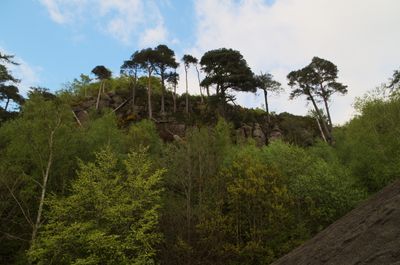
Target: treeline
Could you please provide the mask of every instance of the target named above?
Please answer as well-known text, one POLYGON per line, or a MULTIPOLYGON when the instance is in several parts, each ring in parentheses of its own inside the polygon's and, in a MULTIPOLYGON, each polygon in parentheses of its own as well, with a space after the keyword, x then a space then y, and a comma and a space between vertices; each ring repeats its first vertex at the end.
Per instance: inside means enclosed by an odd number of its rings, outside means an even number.
MULTIPOLYGON (((184 112, 188 115, 191 111, 191 106, 188 83, 188 71, 190 67, 194 67, 197 76, 200 99, 200 104, 216 109, 219 115, 226 116, 228 103, 235 104, 235 96, 233 92, 238 91, 256 93, 259 89, 264 93, 266 120, 271 123, 268 100, 269 93, 277 94, 283 91, 281 84, 275 80, 271 74, 267 73, 254 74, 239 51, 223 48, 208 51, 199 59, 186 53, 182 58, 181 62, 185 71, 185 107, 184 112)), ((139 50, 134 52, 129 59, 123 62, 120 72, 122 77, 128 77, 131 92, 130 101, 133 113, 137 112, 137 104, 143 104, 143 100, 137 103, 139 80, 146 80, 147 101, 146 105, 148 118, 154 120, 154 105, 159 106, 159 119, 163 119, 167 114, 173 114, 177 112, 177 96, 176 89, 180 78, 176 70, 180 65, 175 56, 175 52, 165 45, 159 45, 156 47, 139 50), (154 89, 157 85, 160 96, 160 101, 155 105, 152 99, 154 89), (166 109, 166 98, 170 95, 172 102, 170 108, 166 109)), ((338 74, 337 66, 325 59, 314 57, 310 64, 298 70, 290 72, 287 76, 291 89, 290 99, 301 96, 305 96, 307 100, 312 103, 313 113, 318 124, 322 139, 330 144, 335 143, 332 134, 333 124, 328 103, 334 93, 347 94, 347 86, 337 82, 338 74)), ((111 78, 111 71, 102 65, 98 65, 92 71, 99 82, 98 93, 96 103, 96 109, 98 109, 100 100, 105 91, 105 81, 111 78)), ((90 82, 89 76, 81 75, 81 83, 90 82)))
MULTIPOLYGON (((231 93, 237 91, 256 93, 259 89, 264 92, 266 119, 270 124, 270 117, 268 99, 268 93, 278 93, 283 90, 280 83, 275 80, 272 75, 268 73, 254 74, 239 51, 225 48, 221 48, 206 52, 199 60, 192 55, 186 54, 181 59, 185 72, 185 113, 189 116, 190 110, 188 79, 188 69, 193 66, 196 70, 200 95, 200 104, 216 109, 219 115, 226 116, 227 103, 235 104, 235 96, 231 93), (205 78, 201 78, 201 71, 205 78), (204 97, 204 90, 206 94, 206 101, 204 97)), ((148 118, 154 120, 152 98, 154 87, 158 83, 160 95, 160 107, 159 116, 163 119, 168 114, 177 113, 177 95, 176 90, 179 79, 177 71, 179 64, 175 57, 175 52, 166 45, 161 44, 153 48, 148 48, 136 51, 121 65, 120 74, 129 80, 130 96, 123 104, 127 104, 130 100, 133 115, 137 112, 137 91, 140 79, 147 79, 146 91, 147 95, 146 105, 148 118), (173 103, 173 107, 167 111, 166 107, 167 83, 170 88, 173 103)), ((314 57, 309 65, 291 72, 287 75, 288 83, 292 89, 290 95, 290 99, 301 96, 305 96, 307 100, 311 102, 314 110, 312 112, 316 119, 322 139, 330 144, 334 143, 332 132, 333 124, 328 103, 334 93, 347 94, 347 86, 337 82, 338 74, 337 66, 325 59, 314 57)), ((1 108, 1 113, 6 112, 10 100, 19 105, 22 100, 15 85, 18 81, 9 74, 4 64, 0 64, 4 77, 0 80, 1 86, 1 99, 7 99, 5 109, 1 108), (6 85, 10 83, 14 85, 6 85)), ((95 109, 98 110, 101 98, 106 92, 106 80, 112 79, 112 72, 103 65, 98 65, 91 70, 99 82, 95 109)), ((81 75, 81 80, 74 80, 72 87, 79 95, 83 92, 78 90, 84 88, 84 95, 87 96, 87 86, 92 80, 86 75, 81 75)), ((1 55, 0 60, 11 65, 13 56, 1 55)))
MULTIPOLYGON (((267 264, 288 252, 343 215, 366 197, 400 176, 399 135, 400 121, 399 73, 395 72, 389 84, 357 101, 358 115, 343 127, 333 128, 324 114, 325 125, 321 124, 321 132, 326 138, 306 148, 275 140, 267 146, 257 147, 251 139, 233 139, 232 124, 220 117, 214 126, 196 125, 186 130, 184 137, 178 137, 172 142, 162 142, 153 120, 145 119, 122 127, 114 110, 96 111, 95 103, 88 122, 78 125, 70 104, 81 97, 75 92, 61 91, 55 95, 39 88, 33 89, 14 118, 2 123, 0 129, 0 264, 267 264)), ((99 85, 82 82, 79 93, 84 93, 99 85)), ((310 83, 306 92, 316 97, 317 86, 313 91, 310 83)), ((299 84, 298 89, 307 87, 299 84)))

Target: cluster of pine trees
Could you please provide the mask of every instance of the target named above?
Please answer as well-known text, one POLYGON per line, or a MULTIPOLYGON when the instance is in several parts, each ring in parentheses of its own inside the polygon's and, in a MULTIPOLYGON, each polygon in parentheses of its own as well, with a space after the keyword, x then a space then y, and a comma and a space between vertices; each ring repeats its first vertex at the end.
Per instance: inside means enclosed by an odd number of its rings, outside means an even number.
MULTIPOLYGON (((237 51, 222 49, 216 51, 218 60, 205 54, 200 62, 207 78, 200 80, 200 88, 216 88, 217 102, 213 111, 222 115, 214 124, 193 121, 183 137, 167 143, 160 138, 154 119, 144 119, 126 124, 122 122, 115 111, 99 108, 98 103, 93 105, 89 121, 78 123, 70 106, 86 96, 102 98, 103 90, 109 89, 127 91, 134 111, 139 98, 137 93, 143 86, 147 97, 152 97, 151 89, 158 87, 160 97, 169 95, 163 82, 176 74, 174 70, 165 70, 166 75, 157 79, 151 78, 151 71, 160 74, 162 66, 148 66, 148 78, 141 78, 131 65, 137 54, 155 51, 147 49, 136 53, 123 66, 123 70, 129 71, 129 77, 112 79, 106 68, 96 67, 93 71, 101 81, 93 83, 85 76, 71 84, 71 89, 53 94, 42 88, 31 89, 26 100, 8 97, 12 91, 9 86, 16 86, 16 81, 7 70, 5 61, 0 87, 3 116, 0 127, 0 264, 268 264, 291 250, 342 216, 366 197, 400 176, 400 119, 399 72, 395 72, 389 84, 357 101, 358 115, 342 127, 333 127, 328 108, 323 111, 316 105, 316 118, 319 122, 321 139, 310 146, 304 147, 281 141, 275 141, 258 148, 252 139, 235 139, 226 109, 230 107, 228 89, 261 87, 260 79, 265 81, 265 90, 279 87, 267 73, 263 78, 257 78, 237 51), (207 71, 207 63, 237 60, 242 63, 229 74, 216 71, 220 66, 207 71), (22 104, 20 110, 11 115, 8 106, 10 101, 22 104), (248 80, 241 75, 247 73, 248 80)), ((303 94, 311 101, 324 104, 334 92, 345 93, 346 87, 336 82, 337 68, 324 60, 315 57, 310 65, 289 74, 289 82, 294 88, 292 96, 303 94), (328 65, 333 70, 326 80, 321 80, 317 70, 328 65)), ((147 114, 151 117, 151 103, 162 112, 175 112, 179 105, 168 110, 150 99, 147 114)), ((196 98, 210 108, 212 95, 205 89, 204 97, 196 98)), ((189 112, 188 101, 197 99, 183 96, 184 110, 189 112)), ((186 57, 186 62, 196 64, 196 60, 186 57)), ((2 54, 2 61, 13 59, 2 54)))

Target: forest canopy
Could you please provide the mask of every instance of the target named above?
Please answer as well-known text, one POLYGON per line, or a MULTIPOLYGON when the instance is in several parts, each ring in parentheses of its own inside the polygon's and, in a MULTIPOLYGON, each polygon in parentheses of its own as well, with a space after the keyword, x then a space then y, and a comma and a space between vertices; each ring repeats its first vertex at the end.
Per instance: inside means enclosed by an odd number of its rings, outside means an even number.
POLYGON ((269 264, 301 244, 344 215, 369 196, 400 177, 400 116, 399 71, 395 71, 387 84, 355 101, 357 115, 344 125, 335 126, 329 109, 333 93, 346 94, 349 87, 337 81, 339 72, 336 64, 315 56, 308 65, 287 75, 292 97, 303 96, 313 104, 314 112, 305 117, 268 111, 268 93, 280 93, 283 87, 268 73, 255 75, 239 51, 223 48, 206 52, 200 59, 188 54, 182 58, 181 67, 185 68, 185 78, 177 74, 178 62, 173 51, 166 44, 154 47, 136 51, 121 64, 120 76, 114 76, 105 65, 94 66, 91 76, 83 74, 59 91, 38 87, 32 88, 25 99, 19 94, 18 81, 9 70, 9 64, 14 64, 12 56, 0 53, 0 264, 253 264, 269 264), (235 104, 235 91, 257 92, 263 91, 267 109, 247 109, 235 104), (190 95, 188 88, 182 96, 176 93, 177 79, 185 80, 186 89, 188 70, 192 67, 205 76, 197 75, 199 95, 190 95))

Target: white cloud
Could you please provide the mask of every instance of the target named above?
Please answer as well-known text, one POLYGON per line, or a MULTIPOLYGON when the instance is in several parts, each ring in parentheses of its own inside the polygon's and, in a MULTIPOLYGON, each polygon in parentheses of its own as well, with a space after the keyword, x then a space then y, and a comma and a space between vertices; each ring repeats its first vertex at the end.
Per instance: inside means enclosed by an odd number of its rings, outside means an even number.
POLYGON ((87 4, 89 2, 86 0, 39 0, 41 4, 46 7, 52 20, 59 24, 63 24, 70 23, 77 18, 77 16, 87 4))
POLYGON ((156 27, 148 29, 144 32, 140 39, 139 44, 140 47, 154 46, 155 45, 166 41, 167 37, 167 31, 164 25, 160 24, 156 26, 156 27))
POLYGON ((52 20, 60 24, 81 24, 88 21, 93 22, 98 25, 98 30, 111 36, 126 45, 131 44, 134 38, 138 37, 140 43, 147 39, 158 37, 158 40, 165 41, 167 37, 167 31, 164 26, 163 18, 159 10, 158 6, 154 0, 39 0, 47 9, 52 20))
POLYGON ((18 86, 21 94, 25 96, 29 90, 30 87, 38 86, 40 82, 40 76, 39 78, 40 73, 42 70, 42 68, 37 66, 33 66, 27 63, 27 62, 20 58, 16 58, 16 61, 20 64, 17 66, 10 67, 10 68, 18 79, 22 80, 21 81, 18 86))
MULTIPOLYGON (((309 63, 314 55, 330 60, 338 66, 340 81, 348 85, 349 94, 344 97, 335 97, 332 103, 333 118, 335 122, 343 122, 349 119, 352 112, 351 104, 356 96, 359 96, 383 82, 391 75, 393 70, 399 67, 400 57, 400 35, 396 34, 400 19, 398 12, 400 5, 399 0, 385 0, 381 1, 371 0, 278 0, 272 5, 268 5, 264 0, 244 0, 240 1, 230 0, 196 0, 196 9, 198 21, 196 46, 191 49, 202 53, 207 50, 223 47, 229 47, 240 50, 255 72, 266 71, 272 72, 281 83, 286 84, 286 76, 288 72, 298 69, 309 63)), ((305 98, 288 102, 286 94, 277 99, 272 99, 271 104, 272 109, 279 112, 286 111, 303 114, 307 112, 305 105, 305 98)), ((261 106, 262 96, 255 100, 253 96, 240 99, 241 103, 252 106, 261 106)))
MULTIPOLYGON (((20 83, 17 85, 21 94, 26 97, 29 88, 34 86, 38 86, 40 81, 40 73, 42 70, 42 68, 38 66, 33 66, 21 58, 19 57, 14 57, 13 60, 19 65, 7 64, 6 66, 14 77, 20 80, 20 83)), ((0 52, 3 54, 12 55, 12 53, 0 47, 0 52)))

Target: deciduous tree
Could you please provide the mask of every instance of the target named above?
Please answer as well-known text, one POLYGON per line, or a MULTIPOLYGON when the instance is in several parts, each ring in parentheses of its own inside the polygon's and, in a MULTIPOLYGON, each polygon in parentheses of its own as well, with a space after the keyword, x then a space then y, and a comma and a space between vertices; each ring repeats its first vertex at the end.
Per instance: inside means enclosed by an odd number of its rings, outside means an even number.
POLYGON ((156 247, 160 242, 162 237, 159 231, 158 226, 162 192, 161 179, 164 171, 155 169, 143 149, 128 155, 120 169, 116 155, 112 153, 110 149, 105 149, 97 154, 95 163, 81 164, 77 179, 73 182, 71 195, 64 197, 55 197, 50 200, 50 211, 49 220, 29 251, 29 259, 36 264, 48 264, 52 263, 65 264, 155 264, 156 247))

